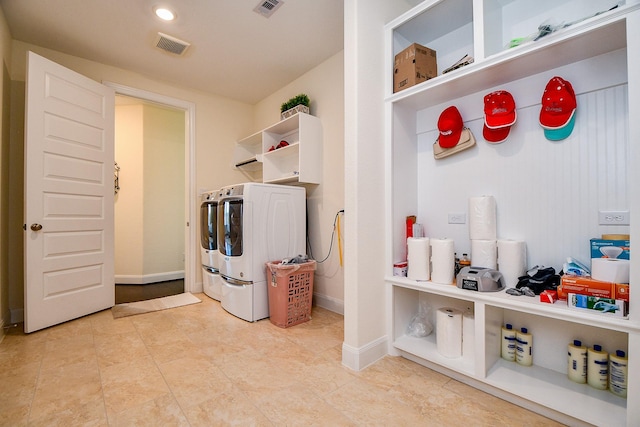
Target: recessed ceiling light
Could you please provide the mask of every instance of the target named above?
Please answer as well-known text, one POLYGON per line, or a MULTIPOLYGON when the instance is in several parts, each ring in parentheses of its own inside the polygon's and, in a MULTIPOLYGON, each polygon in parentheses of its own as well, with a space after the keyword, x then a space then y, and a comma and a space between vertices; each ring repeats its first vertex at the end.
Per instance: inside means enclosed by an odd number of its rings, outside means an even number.
POLYGON ((175 13, 170 10, 166 8, 159 7, 154 9, 154 11, 156 15, 157 16, 161 19, 167 21, 171 21, 175 19, 175 13))

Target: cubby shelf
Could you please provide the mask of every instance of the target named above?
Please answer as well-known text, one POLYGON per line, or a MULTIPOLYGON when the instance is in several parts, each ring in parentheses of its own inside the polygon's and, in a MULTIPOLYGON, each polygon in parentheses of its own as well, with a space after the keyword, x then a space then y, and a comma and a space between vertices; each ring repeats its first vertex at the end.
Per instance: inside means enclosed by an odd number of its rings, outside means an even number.
MULTIPOLYGON (((420 282, 392 275, 393 263, 406 259, 404 217, 415 214, 434 221, 425 225, 429 235, 457 232, 440 220, 452 205, 447 199, 470 196, 461 188, 444 192, 437 183, 456 175, 442 172, 447 168, 468 179, 484 156, 493 156, 487 163, 491 166, 537 149, 552 152, 569 146, 542 144, 535 121, 541 95, 537 88, 558 71, 569 73, 581 83, 584 96, 618 87, 616 123, 622 123, 621 159, 631 165, 640 161, 640 150, 628 141, 640 141, 640 124, 631 118, 640 116, 640 58, 640 1, 632 0, 605 12, 608 2, 589 0, 427 0, 385 25, 385 156, 386 260, 388 353, 401 356, 455 377, 484 390, 570 424, 588 423, 606 426, 636 426, 640 421, 640 293, 631 292, 629 318, 572 310, 564 302, 544 303, 537 298, 517 297, 501 292, 474 292, 432 282, 420 282), (522 140, 503 147, 480 148, 439 161, 432 160, 431 145, 436 137, 435 120, 446 105, 459 103, 470 112, 464 123, 475 129, 479 145, 486 144, 481 138, 481 94, 503 86, 521 90, 518 117, 522 140), (629 383, 627 399, 567 379, 567 343, 581 337, 589 346, 600 342, 610 353, 622 348, 629 356, 629 383), (409 336, 407 326, 423 307, 429 308, 430 319, 435 326, 437 308, 452 307, 474 314, 474 351, 450 360, 438 353, 436 332, 422 339, 409 336), (392 75, 394 56, 415 41, 437 51, 439 72, 467 54, 474 56, 474 63, 393 94, 392 75), (506 322, 533 332, 534 365, 528 368, 500 358, 500 332, 506 322), (548 35, 513 48, 504 47, 515 37, 528 35, 549 17, 571 24, 548 35)), ((629 231, 632 241, 640 229, 640 195, 634 185, 640 176, 630 165, 628 174, 622 177, 625 194, 619 197, 632 211, 629 231)), ((590 110, 591 131, 610 124, 599 120, 597 114, 604 114, 602 108, 590 110)), ((640 281, 640 268, 631 263, 631 286, 640 281)), ((518 170, 508 164, 501 176, 505 182, 518 170)), ((494 181, 487 179, 474 186, 491 192, 494 181)), ((504 198, 514 198, 517 190, 499 188, 504 198)), ((537 241, 534 255, 546 252, 537 241)), ((510 230, 518 228, 509 222, 510 230)))
POLYGON ((242 171, 249 179, 266 183, 293 184, 297 183, 306 184, 317 184, 321 183, 322 165, 322 127, 318 118, 305 113, 298 113, 237 142, 234 150, 233 161, 234 167, 242 171), (277 148, 281 141, 286 141, 288 145, 277 148))

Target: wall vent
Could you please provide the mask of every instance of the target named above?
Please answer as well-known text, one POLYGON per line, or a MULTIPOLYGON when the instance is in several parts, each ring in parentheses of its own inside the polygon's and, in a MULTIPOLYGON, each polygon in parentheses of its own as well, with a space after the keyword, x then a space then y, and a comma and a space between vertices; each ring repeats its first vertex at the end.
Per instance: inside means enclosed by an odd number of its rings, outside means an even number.
POLYGON ((268 18, 284 3, 282 0, 262 0, 253 10, 257 13, 268 18))
POLYGON ((182 55, 190 45, 190 43, 181 40, 163 33, 158 32, 158 37, 156 41, 156 47, 176 55, 182 55))

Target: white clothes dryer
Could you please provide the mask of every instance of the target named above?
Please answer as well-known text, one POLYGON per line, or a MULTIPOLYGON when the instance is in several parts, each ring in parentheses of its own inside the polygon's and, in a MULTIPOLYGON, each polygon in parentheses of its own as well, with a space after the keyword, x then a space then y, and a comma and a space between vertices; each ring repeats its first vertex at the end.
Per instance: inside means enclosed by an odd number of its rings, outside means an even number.
POLYGON ((222 281, 222 291, 221 304, 224 309, 234 315, 250 322, 269 317, 269 311, 266 263, 280 260, 301 254, 306 254, 306 196, 304 187, 256 183, 246 183, 220 189, 218 200, 218 247, 221 255, 219 268, 222 281))

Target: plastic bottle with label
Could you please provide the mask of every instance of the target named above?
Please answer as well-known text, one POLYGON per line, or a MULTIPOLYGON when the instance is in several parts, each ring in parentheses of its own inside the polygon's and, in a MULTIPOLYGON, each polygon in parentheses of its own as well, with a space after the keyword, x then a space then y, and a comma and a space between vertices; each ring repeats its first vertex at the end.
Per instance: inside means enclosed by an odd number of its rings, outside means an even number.
POLYGON ((580 340, 574 340, 573 343, 568 345, 568 362, 567 373, 569 379, 577 383, 587 383, 587 349, 580 340))
POLYGON ((512 325, 507 323, 506 325, 502 327, 501 338, 501 357, 508 361, 515 361, 516 355, 516 332, 513 328, 512 325))
POLYGON ((608 353, 602 350, 600 345, 595 344, 593 347, 588 350, 587 362, 588 366, 587 373, 588 384, 597 389, 606 390, 608 386, 609 366, 609 362, 608 353))
POLYGON ((526 366, 532 366, 532 334, 528 333, 528 329, 523 327, 520 332, 516 332, 516 362, 521 365, 526 366))
POLYGON ((617 350, 615 354, 610 354, 609 358, 610 362, 609 367, 609 388, 612 393, 618 396, 626 398, 627 396, 627 383, 628 379, 627 366, 628 361, 625 352, 621 350, 617 350))

